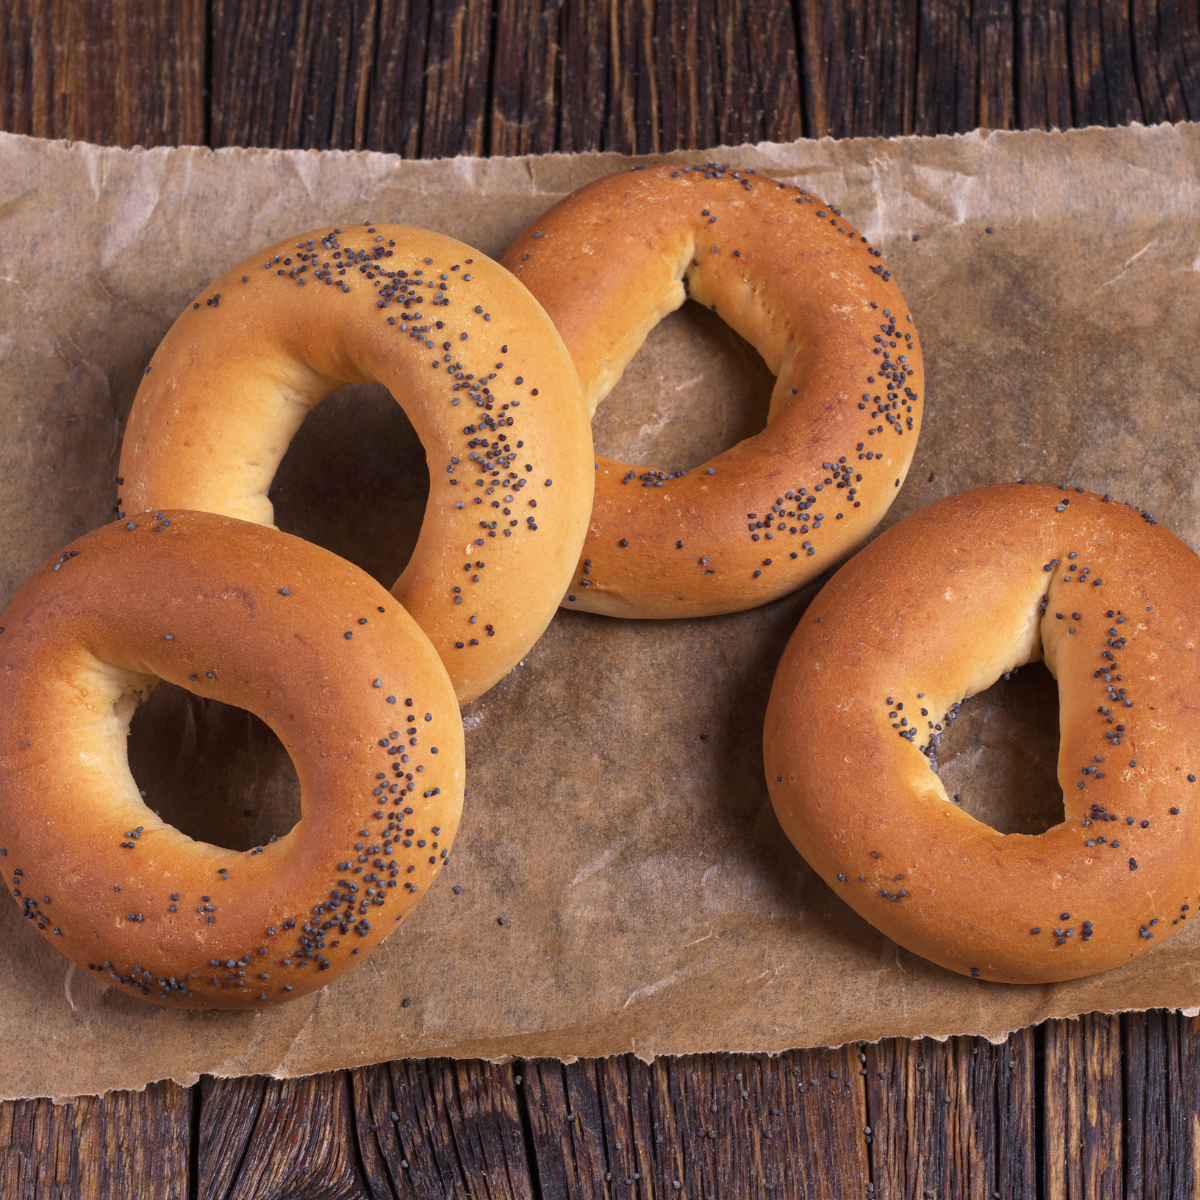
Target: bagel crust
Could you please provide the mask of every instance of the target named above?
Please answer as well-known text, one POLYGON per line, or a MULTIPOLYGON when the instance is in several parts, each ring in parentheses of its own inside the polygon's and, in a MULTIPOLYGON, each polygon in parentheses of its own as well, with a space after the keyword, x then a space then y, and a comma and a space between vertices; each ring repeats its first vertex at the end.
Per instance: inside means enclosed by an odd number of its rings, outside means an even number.
POLYGON ((1200 557, 1145 513, 1076 488, 1014 483, 963 493, 919 511, 888 530, 838 572, 805 613, 780 662, 767 711, 763 750, 771 798, 783 828, 805 859, 852 908, 902 946, 960 974, 1016 984, 1072 979, 1116 967, 1146 952, 1198 911, 1200 844, 1200 557), (1041 658, 1058 681, 1064 821, 1040 835, 1001 834, 950 803, 935 770, 937 746, 953 706, 1022 664, 1041 658))
POLYGON ((170 1007, 256 1009, 318 989, 366 957, 427 890, 445 860, 459 823, 464 787, 464 734, 453 688, 432 644, 393 597, 360 569, 296 537, 230 518, 191 511, 139 514, 85 535, 34 574, 0 617, 0 857, 11 894, 32 927, 74 962, 132 995, 170 1007), (156 816, 143 802, 128 766, 126 738, 133 709, 159 679, 256 713, 275 731, 294 762, 301 788, 302 818, 292 830, 244 853, 194 841, 156 816))
POLYGON ((462 703, 478 697, 514 666, 545 630, 566 588, 586 530, 595 473, 590 428, 574 369, 556 330, 524 287, 482 253, 442 235, 403 226, 375 225, 322 230, 273 245, 236 266, 203 291, 177 320, 151 359, 127 423, 120 461, 121 509, 198 509, 271 525, 274 513, 267 494, 278 465, 307 412, 342 384, 376 381, 387 387, 407 413, 426 451, 431 483, 425 515, 413 557, 391 590, 438 648, 462 703))
POLYGON ((650 618, 721 614, 758 606, 795 590, 862 543, 887 510, 909 468, 921 424, 924 390, 922 356, 912 317, 879 252, 840 213, 806 191, 754 174, 712 166, 639 168, 602 178, 564 198, 523 232, 501 260, 545 306, 572 354, 591 414, 616 383, 654 324, 690 297, 714 311, 756 348, 776 378, 766 429, 692 470, 670 474, 599 457, 591 525, 565 605, 614 616, 650 618))

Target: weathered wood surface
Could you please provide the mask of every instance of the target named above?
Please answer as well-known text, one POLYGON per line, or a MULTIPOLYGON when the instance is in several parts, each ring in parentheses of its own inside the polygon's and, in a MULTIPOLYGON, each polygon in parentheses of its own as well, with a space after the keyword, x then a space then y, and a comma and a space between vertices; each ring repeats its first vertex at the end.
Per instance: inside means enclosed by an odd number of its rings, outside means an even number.
MULTIPOLYGON (((1200 5, 1190 0, 796 0, 193 0, 0 0, 0 129, 114 145, 188 144, 375 149, 411 157, 591 150, 646 152, 808 136, 935 134, 985 128, 1044 128, 1200 119, 1200 5)), ((1051 1022, 995 1046, 975 1038, 906 1042, 769 1056, 702 1055, 645 1064, 631 1057, 571 1063, 398 1062, 295 1081, 206 1079, 190 1090, 168 1083, 57 1106, 44 1099, 0 1104, 0 1197, 201 1197, 216 1200, 320 1200, 337 1197, 562 1197, 739 1199, 1189 1197, 1197 1195, 1196 1145, 1200 1145, 1200 1019, 1155 1013, 1051 1022)))
POLYGON ((781 1055, 697 1055, 645 1064, 631 1056, 573 1063, 405 1061, 287 1081, 206 1079, 189 1091, 168 1083, 57 1107, 44 1099, 0 1104, 0 1197, 197 1198, 204 1200, 431 1200, 443 1197, 653 1200, 844 1200, 853 1196, 890 1200, 1132 1197, 1183 1200, 1197 1195, 1195 1148, 1200 1137, 1200 1019, 1158 1011, 1117 1017, 1092 1016, 1019 1031, 998 1047, 982 1039, 899 1041, 781 1055))
POLYGON ((988 128, 1059 128, 1200 119, 1200 9, 1191 0, 794 0, 339 0, 3 0, 0 48, 0 129, 119 145, 191 144, 372 149, 414 157, 607 149, 639 153, 800 137, 953 133, 988 128))

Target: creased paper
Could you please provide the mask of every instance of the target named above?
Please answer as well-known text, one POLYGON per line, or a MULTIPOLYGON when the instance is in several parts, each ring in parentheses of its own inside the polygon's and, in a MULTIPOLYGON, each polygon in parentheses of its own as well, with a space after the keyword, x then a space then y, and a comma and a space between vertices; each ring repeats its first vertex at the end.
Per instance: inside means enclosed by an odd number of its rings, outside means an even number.
MULTIPOLYGON (((1016 988, 959 978, 912 956, 873 931, 814 877, 779 832, 762 778, 761 727, 775 662, 817 585, 752 613, 688 622, 627 622, 563 612, 519 667, 465 712, 469 772, 465 819, 448 868, 410 918, 367 963, 317 995, 260 1013, 181 1013, 141 1004, 65 961, 7 904, 0 908, 0 1096, 66 1096, 214 1073, 295 1075, 407 1056, 581 1056, 777 1050, 891 1036, 978 1034, 991 1037, 1053 1016, 1158 1006, 1195 1008, 1200 998, 1200 935, 1188 927, 1127 968, 1068 984, 1016 988)), ((925 426, 911 472, 885 523, 956 490, 1019 477, 1069 482, 1135 502, 1200 547, 1200 403, 1194 352, 1200 308, 1200 126, 1182 126, 765 145, 675 156, 680 162, 714 158, 805 186, 841 209, 885 252, 922 334, 928 383, 925 426)), ((111 519, 121 432, 144 364, 175 317, 205 282, 262 245, 330 222, 395 221, 436 228, 498 257, 525 223, 575 186, 629 162, 610 155, 413 162, 374 153, 107 149, 0 135, 0 605, 64 542, 111 519)), ((283 462, 272 493, 280 526, 346 555, 390 586, 414 543, 427 485, 422 450, 397 405, 377 387, 340 391, 312 414, 283 462)), ((690 305, 660 325, 595 419, 597 450, 664 471, 693 466, 764 424, 770 379, 757 355, 709 313, 690 305)), ((135 719, 129 757, 150 804, 194 836, 245 848, 289 827, 299 813, 296 777, 273 735, 257 719, 160 687, 135 719)), ((1058 820, 1053 687, 1041 666, 969 702, 942 753, 942 775, 967 808, 1007 830, 1036 831, 1058 820)))

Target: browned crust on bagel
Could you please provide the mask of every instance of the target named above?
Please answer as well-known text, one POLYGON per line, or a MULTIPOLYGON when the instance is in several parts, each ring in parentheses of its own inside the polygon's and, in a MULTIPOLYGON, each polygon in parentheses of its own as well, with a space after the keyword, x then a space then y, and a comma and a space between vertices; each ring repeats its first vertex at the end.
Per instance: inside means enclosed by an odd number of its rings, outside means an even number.
POLYGON ((1134 959, 1180 927, 1198 910, 1197 852, 1200 847, 1200 770, 1200 557, 1141 511, 1074 488, 1012 484, 956 495, 904 519, 843 567, 807 610, 780 663, 767 712, 763 751, 772 801, 784 829, 806 860, 847 903, 888 936, 923 957, 973 977, 1020 984, 1087 976, 1134 959), (1000 834, 950 803, 922 748, 936 747, 947 711, 1006 672, 1041 656, 1059 682, 1061 732, 1058 776, 1064 791, 1065 821, 1040 835, 1000 834))
POLYGON ((275 470, 307 411, 341 384, 375 380, 387 386, 409 417, 426 451, 431 483, 417 548, 392 590, 437 647, 463 703, 477 697, 513 667, 544 631, 561 599, 585 533, 595 473, 590 431, 575 371, 557 333, 537 302, 507 271, 471 247, 429 231, 390 224, 319 230, 269 247, 227 271, 188 305, 155 353, 135 399, 122 445, 120 473, 124 510, 187 508, 220 513, 268 525, 274 520, 268 492, 275 470))
POLYGON ((318 989, 367 956, 432 884, 457 829, 465 784, 463 730, 452 685, 427 638, 389 593, 356 567, 295 537, 223 516, 172 511, 137 515, 84 536, 32 576, 0 618, 0 858, 10 893, 34 930, 83 968, 131 995, 172 1007, 257 1008, 318 989), (159 678, 258 714, 276 733, 296 764, 303 816, 295 829, 245 853, 196 842, 158 818, 139 797, 124 750, 132 707, 159 678), (397 774, 382 741, 403 746, 416 787, 397 774), (407 846, 393 827, 398 813, 413 833, 407 846))
POLYGON ((889 506, 908 469, 919 433, 924 395, 922 356, 911 314, 879 253, 845 217, 808 192, 771 179, 712 166, 637 168, 602 178, 560 201, 521 234, 502 260, 546 307, 573 357, 591 412, 610 390, 654 323, 691 297, 714 311, 757 348, 776 377, 767 428, 687 473, 669 475, 599 457, 592 522, 565 605, 610 615, 651 618, 729 613, 764 603, 799 588, 863 542, 889 506))

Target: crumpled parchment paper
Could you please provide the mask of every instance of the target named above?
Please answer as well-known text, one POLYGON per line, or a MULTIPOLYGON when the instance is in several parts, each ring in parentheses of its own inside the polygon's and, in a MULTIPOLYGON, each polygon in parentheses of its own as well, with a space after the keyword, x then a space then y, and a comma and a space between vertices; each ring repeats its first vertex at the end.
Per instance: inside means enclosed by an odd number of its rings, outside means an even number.
MULTIPOLYGON (((623 622, 563 611, 518 669, 465 711, 469 773, 466 812, 449 867, 409 919, 366 964, 317 995, 260 1013, 177 1012, 144 1005, 66 962, 6 903, 0 909, 0 1097, 77 1095, 208 1073, 297 1075, 400 1057, 582 1056, 778 1050, 897 1035, 989 1035, 1081 1011, 1200 1006, 1200 934, 1188 927, 1127 968, 1069 984, 1013 988, 958 977, 912 956, 872 930, 817 880, 779 832, 762 778, 761 726, 776 660, 820 581, 791 597, 747 614, 695 621, 623 622)), ((956 490, 1015 477, 1069 482, 1134 501, 1200 547, 1200 399, 1194 353, 1200 307, 1200 125, 1146 128, 764 145, 673 156, 677 161, 719 160, 799 183, 840 208, 886 253, 922 334, 928 383, 926 419, 913 467, 885 523, 956 490)), ((373 153, 107 149, 0 134, 0 605, 64 542, 111 519, 121 432, 145 361, 183 306, 211 277, 268 242, 331 222, 398 221, 438 229, 498 257, 524 224, 568 190, 629 162, 612 155, 415 162, 373 153)), ((427 485, 422 450, 397 405, 377 387, 342 390, 309 417, 282 466, 273 491, 279 525, 346 555, 390 586, 414 541, 427 485)), ((594 423, 598 450, 666 471, 691 466, 763 425, 770 380, 760 359, 716 318, 690 304, 658 327, 594 423)), ((129 757, 150 804, 194 836, 245 848, 290 826, 300 811, 295 776, 275 737, 255 718, 161 687, 135 719, 129 757)), ((968 703, 941 755, 943 777, 971 811, 1007 830, 1036 831, 1058 820, 1053 683, 1039 665, 968 703)))

